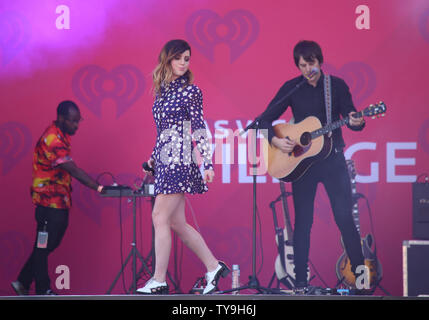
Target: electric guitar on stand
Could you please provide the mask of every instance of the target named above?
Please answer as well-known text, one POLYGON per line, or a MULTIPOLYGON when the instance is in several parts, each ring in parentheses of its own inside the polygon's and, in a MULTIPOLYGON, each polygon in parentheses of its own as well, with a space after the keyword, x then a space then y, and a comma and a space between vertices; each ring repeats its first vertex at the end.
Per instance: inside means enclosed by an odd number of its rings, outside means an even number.
MULTIPOLYGON (((276 241, 279 248, 282 252, 277 256, 275 263, 275 272, 277 277, 279 281, 291 288, 295 287, 294 255, 293 246, 293 231, 289 212, 287 202, 286 193, 285 189, 284 182, 280 181, 279 184, 280 184, 282 207, 284 222, 285 226, 282 233, 280 229, 280 234, 276 236, 276 241)), ((308 276, 307 280, 311 279, 310 278, 310 274, 309 269, 307 273, 308 276)))
MULTIPOLYGON (((375 253, 375 243, 374 246, 374 250, 372 249, 373 243, 373 238, 371 234, 367 234, 365 238, 361 238, 362 249, 363 253, 365 266, 367 266, 369 270, 369 281, 370 289, 374 289, 382 277, 382 266, 375 253)), ((339 282, 350 288, 356 289, 356 281, 355 276, 351 269, 351 262, 344 248, 343 238, 341 242, 344 251, 337 262, 336 267, 336 272, 339 282)), ((353 218, 358 232, 360 235, 360 224, 355 177, 356 177, 356 172, 354 162, 353 160, 346 160, 351 181, 352 195, 354 200, 353 211, 352 210, 353 218)))

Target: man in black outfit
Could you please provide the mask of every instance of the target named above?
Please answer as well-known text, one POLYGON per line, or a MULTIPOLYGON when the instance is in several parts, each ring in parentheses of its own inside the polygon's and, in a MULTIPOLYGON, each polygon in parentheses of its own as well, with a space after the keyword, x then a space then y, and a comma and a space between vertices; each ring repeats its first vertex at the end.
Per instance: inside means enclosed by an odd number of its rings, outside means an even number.
MULTIPOLYGON (((310 244, 310 234, 313 221, 314 203, 318 183, 322 183, 325 187, 333 210, 335 221, 341 233, 347 253, 351 261, 352 271, 356 274, 356 268, 360 265, 364 265, 360 236, 353 221, 352 212, 353 203, 349 175, 343 152, 345 145, 342 134, 341 128, 332 131, 333 146, 330 155, 326 158, 313 164, 301 177, 292 182, 293 199, 295 211, 295 221, 293 242, 296 283, 296 288, 307 288, 307 267, 310 244)), ((323 55, 320 47, 315 41, 301 41, 294 48, 294 60, 302 75, 288 81, 283 85, 260 118, 260 127, 268 129, 268 139, 271 145, 286 153, 291 153, 297 142, 284 138, 276 137, 273 130, 272 122, 280 117, 290 105, 295 122, 299 122, 310 116, 316 116, 324 126, 327 122, 324 87, 325 74, 319 69, 323 62, 323 55), (296 90, 292 94, 288 95, 292 90, 296 90), (294 88, 301 83, 298 89, 294 88)), ((350 115, 350 120, 347 126, 352 130, 359 131, 363 129, 365 125, 364 119, 351 117, 356 113, 349 89, 345 82, 337 77, 331 76, 331 112, 332 122, 350 115)))

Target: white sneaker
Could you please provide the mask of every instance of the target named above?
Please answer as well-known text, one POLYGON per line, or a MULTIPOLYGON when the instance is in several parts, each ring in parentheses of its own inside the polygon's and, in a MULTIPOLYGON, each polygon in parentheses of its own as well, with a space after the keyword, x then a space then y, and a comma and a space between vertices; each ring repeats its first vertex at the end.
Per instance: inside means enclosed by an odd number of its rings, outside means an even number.
POLYGON ((168 284, 164 281, 165 282, 160 282, 156 281, 153 277, 145 284, 145 286, 136 290, 138 294, 168 294, 169 290, 168 284))
POLYGON ((218 266, 215 270, 211 272, 207 272, 205 276, 207 282, 207 286, 205 288, 203 292, 203 294, 209 294, 213 292, 214 292, 217 287, 218 282, 221 276, 224 278, 229 274, 230 270, 226 265, 225 263, 221 262, 219 262, 218 266))

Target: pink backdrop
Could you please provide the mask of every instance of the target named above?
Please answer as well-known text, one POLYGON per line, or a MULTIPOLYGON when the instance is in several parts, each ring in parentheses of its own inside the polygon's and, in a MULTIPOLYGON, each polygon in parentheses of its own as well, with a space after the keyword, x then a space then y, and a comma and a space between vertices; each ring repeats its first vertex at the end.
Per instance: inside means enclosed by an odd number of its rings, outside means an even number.
MULTIPOLYGON (((175 38, 187 39, 193 48, 191 67, 204 94, 204 105, 208 128, 214 136, 215 129, 238 129, 261 113, 285 80, 299 75, 292 59, 292 48, 300 39, 312 39, 320 43, 325 55, 325 70, 346 80, 350 86, 358 110, 383 99, 389 109, 385 118, 367 121, 367 128, 361 133, 344 130, 348 154, 355 162, 359 176, 357 188, 369 201, 373 224, 371 229, 370 216, 364 200, 359 205, 362 235, 373 232, 376 238, 378 256, 383 268, 382 286, 392 295, 402 295, 402 241, 412 239, 411 184, 419 174, 428 171, 429 151, 429 122, 426 81, 429 51, 429 5, 426 0, 340 1, 269 1, 213 0, 197 1, 111 0, 101 1, 43 0, 35 1, 1 1, 0 8, 0 85, 1 107, 0 134, 0 295, 12 294, 9 282, 14 280, 29 254, 34 236, 34 212, 29 195, 32 150, 43 129, 55 118, 55 108, 62 99, 71 99, 77 102, 85 119, 73 141, 73 159, 94 177, 105 171, 111 172, 119 183, 132 185, 142 180, 141 164, 149 157, 155 138, 155 130, 151 113, 151 74, 162 46, 166 41, 175 38)), ((54 289, 61 294, 102 294, 107 291, 129 250, 132 237, 132 205, 124 200, 100 198, 96 193, 74 182, 74 206, 71 211, 69 228, 61 246, 50 258, 50 270, 54 289), (55 289, 56 267, 66 265, 70 272, 70 288, 55 289)), ((189 222, 200 230, 217 257, 231 264, 240 264, 243 283, 251 273, 252 231, 252 185, 243 165, 215 165, 216 179, 205 196, 188 196, 187 213, 189 222)), ((324 189, 320 187, 316 203, 310 258, 324 282, 317 276, 311 284, 332 287, 336 285, 335 265, 342 252, 339 233, 333 219, 324 189)), ((258 242, 257 269, 261 285, 267 286, 273 274, 276 254, 272 213, 268 205, 279 195, 279 186, 267 175, 258 178, 258 242)), ((179 241, 171 256, 170 273, 178 278, 182 292, 188 292, 196 279, 205 273, 203 266, 179 241)), ((151 248, 150 203, 144 198, 138 208, 137 246, 145 257, 151 248)), ((131 270, 128 266, 112 293, 122 293, 131 285, 131 270)), ((235 160, 246 155, 246 149, 235 145, 235 160)), ((282 224, 281 207, 277 206, 278 216, 282 224)), ((110 176, 104 176, 104 183, 112 183, 110 176)), ((228 288, 231 282, 225 281, 222 288, 228 288)), ((288 199, 293 219, 293 205, 288 199)), ((378 288, 376 294, 386 294, 378 288)))

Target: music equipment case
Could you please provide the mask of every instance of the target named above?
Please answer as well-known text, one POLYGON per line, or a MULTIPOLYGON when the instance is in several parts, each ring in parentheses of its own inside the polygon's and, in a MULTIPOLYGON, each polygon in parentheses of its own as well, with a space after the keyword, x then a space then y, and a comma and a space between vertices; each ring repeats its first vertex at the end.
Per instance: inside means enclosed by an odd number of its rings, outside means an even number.
POLYGON ((429 279, 428 275, 429 265, 429 241, 421 240, 407 240, 403 242, 403 296, 429 296, 429 279))

